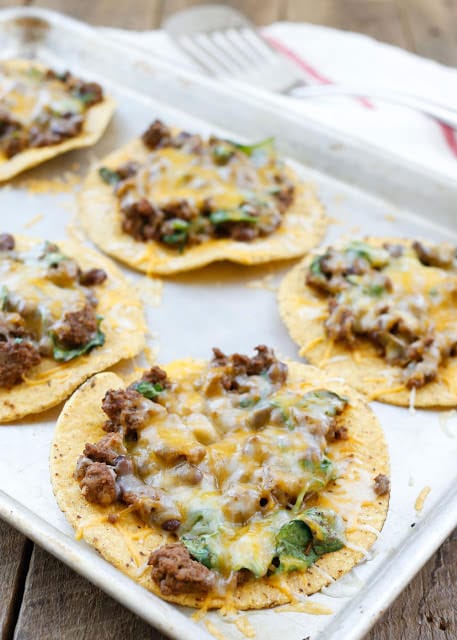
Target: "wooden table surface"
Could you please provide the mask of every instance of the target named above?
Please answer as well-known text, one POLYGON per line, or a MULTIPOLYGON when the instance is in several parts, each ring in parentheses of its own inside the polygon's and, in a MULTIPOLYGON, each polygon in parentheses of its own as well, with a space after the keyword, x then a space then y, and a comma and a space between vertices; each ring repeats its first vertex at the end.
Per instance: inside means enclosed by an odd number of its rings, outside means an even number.
MULTIPOLYGON (((0 520, 0 627, 2 640, 113 640, 119 638, 130 640, 162 639, 161 635, 92 585, 0 520)), ((362 32, 381 40, 457 67, 457 0, 234 0, 223 3, 242 10, 257 24, 266 24, 278 20, 307 21, 343 29, 362 32)), ((457 636, 457 529, 431 559, 372 630, 365 640, 455 640, 457 636)), ((40 6, 64 12, 93 24, 136 29, 157 28, 165 16, 198 2, 186 0, 26 0, 15 2, 0 1, 0 7, 15 5, 40 6)))

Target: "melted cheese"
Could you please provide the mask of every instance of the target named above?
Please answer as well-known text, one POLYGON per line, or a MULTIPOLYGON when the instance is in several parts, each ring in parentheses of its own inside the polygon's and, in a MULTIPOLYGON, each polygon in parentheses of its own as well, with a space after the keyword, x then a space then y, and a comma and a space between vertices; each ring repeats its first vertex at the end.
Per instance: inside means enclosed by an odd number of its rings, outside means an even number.
POLYGON ((6 286, 10 297, 16 305, 29 304, 39 308, 41 314, 52 321, 60 318, 66 311, 80 309, 86 304, 86 297, 82 289, 78 287, 61 288, 46 278, 46 267, 41 263, 32 259, 25 262, 17 262, 13 260, 5 259, 0 262, 0 278, 2 285, 6 286))
MULTIPOLYGON (((145 401, 145 419, 136 442, 128 443, 129 453, 134 458, 139 475, 146 484, 168 492, 181 515, 180 536, 205 536, 205 544, 217 562, 214 566, 220 574, 228 579, 240 569, 247 568, 258 577, 266 575, 276 550, 278 531, 302 510, 314 506, 335 510, 348 524, 357 521, 362 506, 374 499, 370 478, 358 466, 358 462, 348 457, 351 445, 348 441, 338 444, 338 454, 327 450, 327 442, 318 428, 308 428, 305 423, 285 423, 298 407, 297 402, 309 391, 316 390, 312 383, 303 381, 288 383, 287 390, 275 388, 265 376, 246 376, 241 383, 249 390, 248 397, 258 397, 256 404, 243 404, 243 394, 224 392, 221 386, 213 387, 213 378, 217 369, 209 367, 202 375, 201 368, 189 366, 186 371, 181 371, 171 390, 160 396, 160 404, 145 401), (325 488, 334 476, 304 465, 303 461, 322 461, 322 456, 333 457, 337 468, 345 473, 345 481, 340 485, 338 480, 325 488), (277 417, 260 424, 252 423, 254 412, 262 408, 262 402, 278 411, 277 417), (293 510, 284 507, 292 502, 298 504, 293 510), (307 493, 311 495, 302 507, 302 499, 307 493)), ((303 407, 304 412, 318 424, 325 419, 325 400, 312 411, 303 407)), ((168 375, 174 381, 172 369, 168 375)))
MULTIPOLYGON (((184 144, 180 147, 166 146, 148 152, 135 174, 120 184, 116 192, 121 204, 121 208, 141 199, 145 199, 164 210, 171 204, 185 202, 192 208, 199 212, 237 212, 241 215, 247 215, 247 210, 239 209, 243 205, 251 205, 261 210, 260 219, 265 215, 280 215, 277 198, 278 180, 282 175, 282 166, 274 153, 266 152, 252 155, 244 153, 233 145, 230 149, 231 155, 225 163, 219 164, 215 158, 215 148, 211 142, 200 140, 196 147, 184 144)), ((144 257, 150 253, 150 245, 145 247, 144 257)), ((193 220, 197 226, 200 222, 193 220)))
POLYGON ((61 113, 69 112, 80 113, 84 110, 84 104, 78 99, 70 95, 68 90, 63 83, 57 80, 46 79, 44 73, 31 63, 30 67, 22 69, 13 69, 4 65, 0 65, 0 104, 14 119, 26 125, 31 123, 46 109, 61 113))

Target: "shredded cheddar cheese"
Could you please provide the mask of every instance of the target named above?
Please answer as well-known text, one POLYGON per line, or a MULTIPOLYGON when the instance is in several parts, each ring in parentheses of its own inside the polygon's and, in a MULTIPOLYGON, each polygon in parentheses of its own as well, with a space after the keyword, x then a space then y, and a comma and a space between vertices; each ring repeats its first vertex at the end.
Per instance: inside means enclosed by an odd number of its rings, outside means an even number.
POLYGON ((38 213, 30 219, 23 225, 25 229, 26 228, 30 228, 31 227, 43 219, 43 215, 42 213, 38 213))
POLYGON ((425 486, 421 491, 417 497, 414 504, 415 511, 418 513, 421 513, 423 509, 426 500, 428 496, 431 491, 431 487, 427 486, 425 486))
POLYGON ((208 631, 218 640, 226 640, 226 636, 219 630, 211 620, 208 619, 203 621, 208 631))
POLYGON ((301 356, 305 355, 316 346, 326 340, 325 336, 320 336, 316 338, 310 341, 310 342, 300 349, 300 354, 301 356))

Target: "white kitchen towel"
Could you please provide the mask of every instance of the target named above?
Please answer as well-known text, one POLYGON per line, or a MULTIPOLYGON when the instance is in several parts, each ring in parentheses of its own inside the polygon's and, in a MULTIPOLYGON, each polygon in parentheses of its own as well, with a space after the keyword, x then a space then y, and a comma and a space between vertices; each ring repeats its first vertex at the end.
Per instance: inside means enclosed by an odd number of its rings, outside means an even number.
MULTIPOLYGON (((262 28, 263 35, 280 51, 299 65, 310 84, 330 83, 365 85, 400 90, 452 106, 457 107, 457 70, 420 57, 393 46, 382 43, 363 35, 310 24, 281 22, 262 28)), ((407 159, 433 169, 457 180, 457 132, 418 112, 378 101, 353 98, 329 97, 300 100, 300 110, 313 119, 368 141, 384 149, 388 149, 407 159)), ((132 46, 138 46, 183 68, 197 70, 194 64, 170 39, 162 30, 138 32, 114 29, 103 29, 109 36, 132 46)))

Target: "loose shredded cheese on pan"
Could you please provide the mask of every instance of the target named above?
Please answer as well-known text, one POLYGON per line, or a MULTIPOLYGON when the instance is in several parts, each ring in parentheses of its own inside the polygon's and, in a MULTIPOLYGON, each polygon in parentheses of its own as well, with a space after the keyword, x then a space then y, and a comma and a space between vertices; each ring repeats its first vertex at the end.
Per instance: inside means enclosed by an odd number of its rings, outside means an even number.
POLYGON ((439 413, 438 416, 440 427, 446 436, 454 439, 456 437, 457 433, 452 432, 448 425, 449 421, 457 416, 457 410, 453 409, 449 411, 444 411, 439 413))
POLYGON ((256 633, 254 628, 250 623, 247 615, 238 615, 231 621, 244 636, 248 638, 256 638, 256 633))
POLYGON ((327 607, 316 602, 310 602, 304 601, 302 602, 298 602, 294 604, 287 604, 276 607, 274 611, 278 613, 285 612, 298 612, 310 614, 315 615, 329 615, 333 614, 333 610, 327 607))
MULTIPOLYGON (((207 615, 209 609, 213 601, 213 595, 208 594, 202 604, 201 608, 196 610, 191 616, 191 619, 198 622, 207 615)), ((206 625, 206 620, 205 623, 206 625)))
POLYGON ((31 227, 37 223, 42 219, 44 218, 43 213, 39 213, 34 216, 27 222, 22 227, 26 229, 31 227))
POLYGON ((226 640, 226 635, 225 637, 210 620, 204 620, 204 623, 207 628, 208 632, 212 635, 218 640, 226 640))
POLYGON ((421 491, 416 499, 414 506, 415 510, 417 513, 421 513, 423 509, 425 501, 431 491, 431 489, 429 486, 425 486, 421 491))
POLYGON ((410 392, 409 403, 409 411, 411 415, 415 415, 416 411, 415 406, 416 392, 416 388, 412 387, 410 392))

